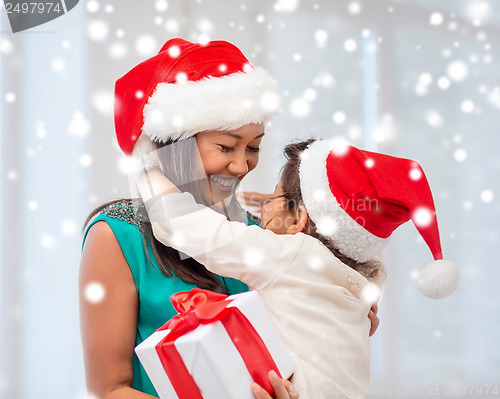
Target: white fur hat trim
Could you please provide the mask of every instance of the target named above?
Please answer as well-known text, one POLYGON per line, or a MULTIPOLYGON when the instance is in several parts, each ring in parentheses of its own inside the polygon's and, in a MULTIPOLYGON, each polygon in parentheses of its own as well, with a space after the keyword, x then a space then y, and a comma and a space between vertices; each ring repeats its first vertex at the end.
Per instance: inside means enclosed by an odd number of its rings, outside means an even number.
POLYGON ((223 77, 210 77, 197 81, 190 81, 173 83, 159 83, 144 108, 144 124, 141 132, 154 141, 160 141, 164 142, 169 139, 177 140, 191 137, 200 132, 212 130, 234 130, 246 124, 255 123, 264 123, 267 117, 277 112, 280 106, 280 99, 276 83, 264 69, 257 67, 244 72, 237 72, 223 77))
POLYGON ((365 262, 377 254, 386 244, 388 239, 380 238, 369 232, 344 211, 330 190, 327 173, 327 159, 331 150, 342 151, 346 144, 335 140, 318 140, 310 145, 301 155, 301 162, 299 171, 301 191, 304 204, 319 233, 330 239, 338 250, 343 254, 359 262, 365 262))

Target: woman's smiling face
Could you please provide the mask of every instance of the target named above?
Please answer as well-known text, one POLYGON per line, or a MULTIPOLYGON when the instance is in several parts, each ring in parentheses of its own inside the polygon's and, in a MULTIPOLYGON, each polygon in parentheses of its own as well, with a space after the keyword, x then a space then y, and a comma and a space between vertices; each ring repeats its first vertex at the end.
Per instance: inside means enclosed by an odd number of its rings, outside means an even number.
POLYGON ((258 162, 259 158, 260 143, 264 134, 264 126, 261 124, 249 124, 231 131, 208 131, 199 133, 195 136, 198 148, 208 180, 208 187, 212 204, 219 202, 233 193, 236 187, 246 174, 255 168, 258 162))

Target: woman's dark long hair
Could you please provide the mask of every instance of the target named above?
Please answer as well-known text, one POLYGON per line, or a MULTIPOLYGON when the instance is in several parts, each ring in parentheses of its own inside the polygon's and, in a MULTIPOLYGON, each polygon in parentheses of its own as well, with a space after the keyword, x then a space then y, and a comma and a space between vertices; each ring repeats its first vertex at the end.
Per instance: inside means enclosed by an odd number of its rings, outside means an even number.
MULTIPOLYGON (((283 152, 287 162, 283 167, 281 172, 280 185, 283 191, 283 197, 286 201, 286 209, 290 211, 296 211, 303 201, 300 185, 299 169, 301 160, 301 153, 317 140, 310 139, 306 141, 290 144, 286 146, 283 152)), ((322 242, 340 261, 357 271, 366 278, 375 278, 381 265, 378 261, 372 260, 364 262, 358 262, 344 255, 335 247, 330 239, 318 233, 315 225, 308 215, 308 234, 322 242)))
MULTIPOLYGON (((198 153, 195 137, 177 142, 169 141, 165 143, 157 143, 157 153, 163 173, 183 192, 190 192, 198 203, 211 206, 203 195, 199 184, 207 178, 203 170, 200 173, 201 160, 198 153)), ((154 237, 151 224, 147 218, 143 217, 141 219, 145 227, 142 238, 144 247, 150 263, 154 267, 147 249, 147 243, 151 242, 153 253, 161 272, 167 276, 175 276, 188 283, 192 283, 201 288, 223 293, 227 293, 225 288, 213 274, 193 258, 185 258, 175 249, 164 245, 154 237)), ((233 196, 229 204, 225 209, 227 217, 231 220, 244 221, 244 214, 233 196)), ((123 198, 110 201, 94 209, 85 220, 82 230, 82 235, 90 220, 108 206, 118 202, 124 201, 139 200, 142 205, 141 198, 123 198)))

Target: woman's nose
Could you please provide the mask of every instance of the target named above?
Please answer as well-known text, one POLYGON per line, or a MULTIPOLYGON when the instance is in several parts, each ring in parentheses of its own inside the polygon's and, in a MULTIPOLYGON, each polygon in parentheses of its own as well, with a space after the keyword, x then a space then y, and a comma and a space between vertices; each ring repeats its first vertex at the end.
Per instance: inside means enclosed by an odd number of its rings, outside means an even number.
POLYGON ((248 163, 246 157, 246 155, 242 154, 238 154, 233 158, 228 166, 229 173, 239 176, 247 174, 249 170, 248 163))

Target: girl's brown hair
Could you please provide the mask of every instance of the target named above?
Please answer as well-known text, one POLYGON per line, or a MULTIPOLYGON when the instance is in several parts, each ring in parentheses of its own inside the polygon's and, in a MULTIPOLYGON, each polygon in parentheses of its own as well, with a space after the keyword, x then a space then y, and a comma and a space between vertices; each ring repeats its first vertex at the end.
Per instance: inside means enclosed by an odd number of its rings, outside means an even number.
MULTIPOLYGON (((300 157, 302 152, 309 147, 309 145, 316 141, 315 139, 310 139, 306 141, 290 144, 286 146, 283 152, 287 162, 283 167, 281 172, 280 185, 283 192, 282 196, 286 201, 286 209, 290 211, 297 211, 299 207, 303 202, 300 184, 299 170, 301 159, 300 157)), ((370 260, 366 262, 358 262, 344 255, 335 247, 330 239, 318 233, 315 225, 308 215, 308 219, 307 228, 308 234, 322 242, 340 261, 357 271, 365 277, 371 279, 378 276, 378 271, 381 265, 377 260, 370 260)))

